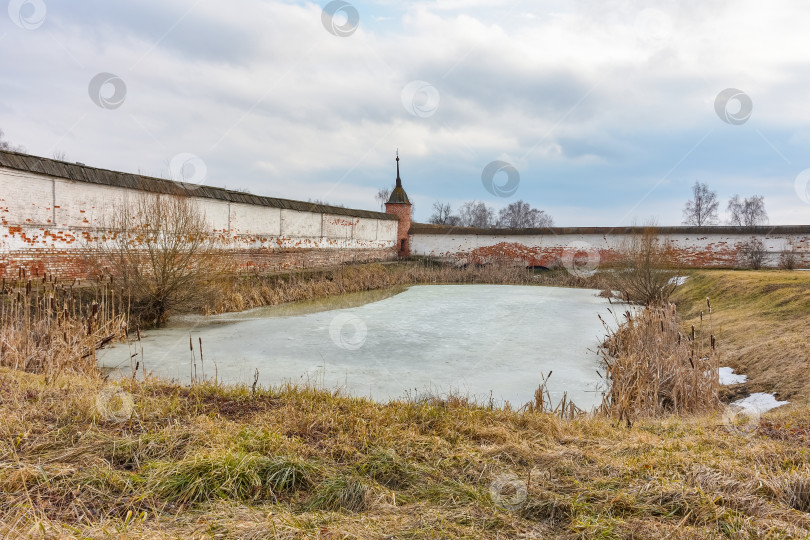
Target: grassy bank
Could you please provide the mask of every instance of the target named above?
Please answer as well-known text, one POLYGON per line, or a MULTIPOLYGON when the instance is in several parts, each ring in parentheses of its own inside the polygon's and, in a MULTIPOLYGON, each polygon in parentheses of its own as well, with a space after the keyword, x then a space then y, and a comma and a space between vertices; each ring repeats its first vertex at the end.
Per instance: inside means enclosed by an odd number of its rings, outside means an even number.
MULTIPOLYGON (((154 380, 125 380, 115 385, 94 374, 30 373, 0 367, 0 536, 102 538, 112 535, 137 538, 790 538, 810 537, 810 410, 801 399, 806 377, 806 335, 810 276, 797 272, 696 272, 675 292, 685 334, 712 297, 712 330, 719 342, 720 365, 730 365, 751 376, 750 390, 787 392, 794 388, 791 408, 777 409, 752 424, 719 411, 654 419, 635 418, 631 425, 597 415, 568 420, 540 412, 490 409, 450 397, 380 404, 308 388, 182 387, 154 380), (766 362, 778 362, 774 369, 756 368, 766 362)), ((422 269, 413 265, 368 265, 324 271, 318 279, 267 277, 250 279, 284 279, 292 296, 352 286, 374 288, 385 279, 410 279, 408 271, 425 282, 466 282, 440 278, 442 272, 477 272, 485 269, 422 269)), ((546 273, 538 278, 521 270, 532 283, 570 278, 546 273)), ((675 328, 663 334, 672 342, 675 328)))
POLYGON ((99 538, 121 533, 128 537, 317 538, 799 538, 810 534, 810 492, 808 488, 810 411, 802 410, 787 418, 771 414, 766 428, 753 433, 726 426, 720 415, 641 421, 628 428, 598 417, 567 421, 542 413, 489 410, 451 399, 381 405, 315 390, 293 389, 251 392, 249 388, 180 387, 152 382, 127 383, 113 395, 102 380, 65 376, 46 384, 41 376, 3 369, 0 373, 2 425, 0 439, 0 535, 99 538))
POLYGON ((705 299, 710 296, 714 309, 713 318, 714 330, 723 353, 722 363, 749 377, 749 382, 727 390, 732 393, 775 392, 778 399, 806 403, 810 403, 810 272, 769 270, 765 271, 716 271, 693 272, 686 285, 678 289, 673 297, 686 326, 700 323, 700 311, 705 311, 705 299))

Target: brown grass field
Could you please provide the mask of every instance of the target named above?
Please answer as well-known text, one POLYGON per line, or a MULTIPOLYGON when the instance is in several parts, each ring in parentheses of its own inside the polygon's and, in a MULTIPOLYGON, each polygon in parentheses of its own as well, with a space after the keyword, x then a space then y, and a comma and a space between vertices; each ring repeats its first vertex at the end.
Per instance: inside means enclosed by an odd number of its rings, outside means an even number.
MULTIPOLYGON (((34 373, 0 366, 0 538, 324 538, 810 538, 810 432, 808 332, 810 325, 810 272, 695 271, 673 297, 683 320, 660 340, 677 353, 670 336, 689 334, 709 296, 713 305, 712 330, 718 342, 716 361, 749 375, 749 383, 721 391, 721 398, 761 390, 792 402, 755 420, 727 415, 723 405, 672 414, 665 409, 652 415, 635 414, 630 423, 602 413, 565 420, 538 407, 515 410, 494 409, 450 397, 380 404, 319 389, 300 387, 224 387, 210 382, 186 388, 143 377, 114 382, 97 373, 75 373, 64 366, 34 373)), ((463 282, 421 268, 349 269, 364 278, 335 287, 336 276, 312 281, 328 291, 404 283, 403 273, 414 272, 425 282, 463 282)), ((241 309, 276 293, 279 302, 313 289, 286 278, 288 293, 278 292, 270 283, 241 309)), ((527 277, 524 282, 571 285, 564 277, 527 277)), ((231 294, 242 299, 254 287, 236 284, 231 294)), ((694 347, 704 347, 707 335, 699 333, 694 347)), ((468 282, 499 282, 477 275, 468 282)))
POLYGON ((704 309, 705 297, 711 297, 715 310, 713 315, 715 330, 724 355, 723 364, 749 376, 749 382, 739 389, 747 393, 760 392, 775 392, 778 399, 810 403, 810 271, 732 271, 718 270, 696 272, 691 275, 687 286, 676 292, 673 298, 686 324, 694 324, 699 321, 700 310, 704 309))

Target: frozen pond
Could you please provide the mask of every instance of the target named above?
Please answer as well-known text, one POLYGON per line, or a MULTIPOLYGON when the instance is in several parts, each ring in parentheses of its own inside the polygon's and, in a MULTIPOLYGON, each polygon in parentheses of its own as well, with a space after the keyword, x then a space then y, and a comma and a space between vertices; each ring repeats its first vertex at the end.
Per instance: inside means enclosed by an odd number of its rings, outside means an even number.
POLYGON ((542 373, 553 371, 548 386, 555 404, 565 391, 578 406, 587 409, 600 402, 597 347, 605 332, 596 314, 612 320, 607 313, 608 303, 593 290, 533 286, 471 285, 428 285, 411 287, 399 293, 367 293, 316 302, 273 307, 211 317, 186 317, 175 321, 171 327, 148 331, 140 343, 99 352, 102 366, 130 373, 130 354, 142 350, 147 370, 159 376, 189 383, 191 358, 188 335, 194 339, 198 377, 202 371, 199 361, 198 338, 202 338, 206 376, 213 377, 215 369, 221 382, 252 384, 255 370, 259 369, 259 384, 265 386, 287 382, 316 384, 331 389, 341 387, 348 393, 384 401, 405 396, 418 397, 426 393, 443 394, 451 391, 487 403, 491 396, 497 405, 507 400, 515 407, 532 400, 542 373))

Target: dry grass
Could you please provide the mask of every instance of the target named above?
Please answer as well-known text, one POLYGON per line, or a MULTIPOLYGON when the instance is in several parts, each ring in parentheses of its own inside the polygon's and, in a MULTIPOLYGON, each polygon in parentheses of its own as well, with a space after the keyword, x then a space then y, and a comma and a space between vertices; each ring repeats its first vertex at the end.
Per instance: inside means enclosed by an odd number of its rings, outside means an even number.
MULTIPOLYGON (((774 438, 762 432, 746 439, 725 428, 718 415, 640 419, 629 428, 598 416, 565 421, 546 413, 499 410, 472 405, 461 399, 381 404, 311 389, 285 387, 251 392, 249 387, 196 386, 190 389, 153 381, 121 381, 121 389, 133 397, 132 416, 111 421, 98 412, 97 399, 104 382, 66 374, 53 379, 2 368, 0 372, 0 534, 15 536, 103 538, 112 535, 140 538, 199 538, 220 534, 227 538, 663 538, 792 538, 810 535, 810 519, 805 513, 810 457, 800 440, 774 438)), ((810 410, 802 410, 801 418, 810 420, 810 410)))

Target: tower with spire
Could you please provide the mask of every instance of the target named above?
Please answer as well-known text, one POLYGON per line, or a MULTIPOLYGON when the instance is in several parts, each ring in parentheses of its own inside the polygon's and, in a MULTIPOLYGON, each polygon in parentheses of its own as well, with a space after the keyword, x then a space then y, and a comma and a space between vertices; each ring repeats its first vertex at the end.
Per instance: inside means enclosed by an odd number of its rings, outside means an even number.
POLYGON ((394 215, 398 218, 397 250, 400 257, 409 257, 410 251, 409 232, 411 220, 411 204, 405 191, 402 185, 402 181, 400 177, 398 149, 396 155, 396 184, 388 200, 385 204, 386 213, 394 215))

